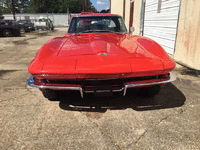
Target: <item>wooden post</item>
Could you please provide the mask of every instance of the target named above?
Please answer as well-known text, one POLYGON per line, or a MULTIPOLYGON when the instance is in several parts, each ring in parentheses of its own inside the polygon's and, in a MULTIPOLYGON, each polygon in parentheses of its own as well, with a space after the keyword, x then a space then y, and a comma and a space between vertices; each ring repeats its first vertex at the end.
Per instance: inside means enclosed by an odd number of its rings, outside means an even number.
POLYGON ((89 0, 85 0, 85 12, 89 11, 87 9, 87 1, 89 0))

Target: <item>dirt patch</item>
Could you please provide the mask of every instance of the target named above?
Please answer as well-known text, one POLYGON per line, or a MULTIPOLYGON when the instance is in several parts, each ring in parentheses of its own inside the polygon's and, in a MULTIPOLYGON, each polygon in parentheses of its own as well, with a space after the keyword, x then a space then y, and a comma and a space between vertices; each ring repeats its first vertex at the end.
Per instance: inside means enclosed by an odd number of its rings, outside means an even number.
MULTIPOLYGON (((37 35, 39 37, 47 36, 51 36, 52 31, 37 31, 29 33, 29 34, 33 35, 37 35)), ((58 31, 53 31, 56 32, 58 31)))
POLYGON ((0 77, 8 73, 12 72, 16 72, 18 70, 0 70, 0 77))
POLYGON ((183 67, 181 68, 175 68, 174 71, 176 71, 180 72, 181 75, 188 75, 196 77, 199 77, 200 73, 200 71, 199 70, 195 70, 183 67))
POLYGON ((45 32, 43 33, 38 33, 36 34, 40 37, 45 36, 50 36, 49 33, 45 32))
POLYGON ((20 40, 22 41, 13 41, 13 42, 15 45, 28 44, 27 40, 22 40, 24 41, 20 40))
POLYGON ((12 42, 16 45, 27 44, 28 44, 28 40, 35 39, 37 39, 37 37, 32 37, 27 39, 15 41, 12 42))

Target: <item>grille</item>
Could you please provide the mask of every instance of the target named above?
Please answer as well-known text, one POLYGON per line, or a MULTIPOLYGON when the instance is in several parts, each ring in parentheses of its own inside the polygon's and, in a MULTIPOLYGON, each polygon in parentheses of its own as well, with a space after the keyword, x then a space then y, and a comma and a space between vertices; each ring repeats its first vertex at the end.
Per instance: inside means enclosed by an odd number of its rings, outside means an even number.
POLYGON ((111 79, 46 79, 47 83, 56 84, 76 84, 88 86, 105 85, 123 85, 124 82, 128 82, 141 81, 147 81, 149 80, 162 78, 164 76, 158 75, 154 76, 152 76, 138 77, 127 78, 111 79))

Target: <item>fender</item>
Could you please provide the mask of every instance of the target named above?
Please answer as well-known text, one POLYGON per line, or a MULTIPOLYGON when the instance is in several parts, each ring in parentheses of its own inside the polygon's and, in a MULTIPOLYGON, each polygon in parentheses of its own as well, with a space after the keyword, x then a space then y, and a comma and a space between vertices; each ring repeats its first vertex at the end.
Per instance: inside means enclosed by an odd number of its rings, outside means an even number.
POLYGON ((175 68, 176 65, 172 58, 168 55, 164 49, 156 42, 155 41, 148 38, 147 37, 137 36, 136 39, 137 43, 143 47, 143 49, 144 49, 148 52, 154 55, 155 56, 160 58, 163 64, 165 71, 163 72, 167 73, 171 71, 175 68))
POLYGON ((41 47, 35 57, 30 64, 28 68, 28 70, 31 74, 35 75, 33 74, 40 74, 43 66, 45 62, 46 59, 47 61, 47 58, 53 55, 57 55, 58 51, 62 48, 63 44, 68 40, 68 38, 64 36, 65 37, 58 37, 50 40, 41 47))

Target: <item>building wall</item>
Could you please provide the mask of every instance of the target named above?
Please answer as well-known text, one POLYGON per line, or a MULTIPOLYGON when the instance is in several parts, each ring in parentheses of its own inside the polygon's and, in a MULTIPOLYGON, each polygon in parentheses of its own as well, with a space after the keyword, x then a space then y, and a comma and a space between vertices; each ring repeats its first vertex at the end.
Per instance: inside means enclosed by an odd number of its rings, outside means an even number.
POLYGON ((185 65, 194 69, 200 70, 200 8, 200 0, 181 0, 181 6, 179 20, 177 36, 175 51, 174 58, 176 61, 180 62, 185 65))
MULTIPOLYGON (((176 61, 181 63, 188 67, 198 70, 200 70, 200 16, 200 0, 179 0, 181 1, 179 13, 179 18, 175 17, 179 20, 177 21, 178 27, 173 28, 178 31, 176 35, 174 35, 176 38, 175 45, 175 52, 173 56, 175 60, 176 61)), ((135 32, 134 30, 133 35, 141 35, 141 33, 143 26, 143 20, 142 3, 146 1, 147 0, 135 0, 134 3, 134 12, 133 23, 133 27, 135 27, 135 32)), ((123 0, 111 0, 111 13, 118 14, 122 16, 123 16, 123 0)), ((127 7, 128 4, 126 4, 126 11, 125 18, 126 26, 128 23, 128 19, 126 19, 129 14, 130 16, 130 7, 128 10, 127 7)), ((162 2, 169 3, 169 8, 175 6, 176 1, 174 0, 174 4, 170 4, 170 0, 162 0, 162 2)), ((176 15, 178 14, 174 14, 170 11, 168 12, 172 14, 168 16, 171 17, 176 15)), ((158 0, 150 0, 153 1, 158 2, 158 0)), ((129 4, 130 0, 126 0, 129 4)), ((165 17, 162 18, 165 19, 165 17)))
POLYGON ((134 3, 134 8, 133 23, 133 27, 135 28, 135 32, 134 30, 133 35, 140 35, 141 21, 142 21, 141 18, 142 13, 141 15, 142 11, 141 13, 142 0, 135 0, 134 3))
MULTIPOLYGON (((134 3, 134 8, 133 27, 135 28, 135 32, 134 30, 133 35, 139 35, 140 33, 140 18, 141 4, 141 0, 135 0, 134 3)), ((123 17, 123 12, 124 0, 111 0, 111 14, 117 14, 123 17)), ((130 1, 132 0, 125 0, 126 4, 125 5, 125 22, 127 29, 128 31, 129 29, 130 13, 130 1)))
POLYGON ((111 14, 117 14, 123 17, 123 10, 124 0, 111 0, 111 14))
POLYGON ((129 31, 129 27, 130 15, 130 0, 126 0, 125 9, 125 24, 127 28, 128 32, 129 31))

